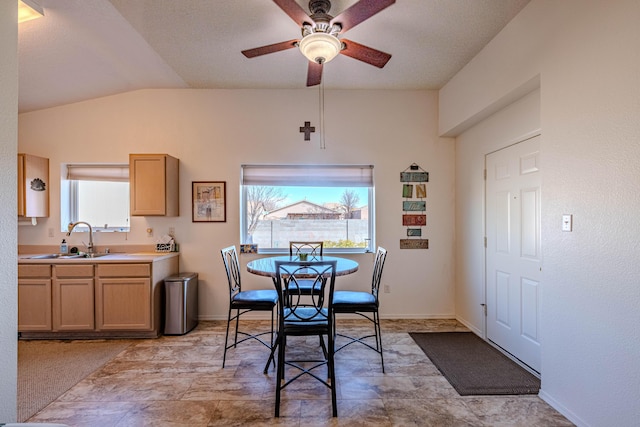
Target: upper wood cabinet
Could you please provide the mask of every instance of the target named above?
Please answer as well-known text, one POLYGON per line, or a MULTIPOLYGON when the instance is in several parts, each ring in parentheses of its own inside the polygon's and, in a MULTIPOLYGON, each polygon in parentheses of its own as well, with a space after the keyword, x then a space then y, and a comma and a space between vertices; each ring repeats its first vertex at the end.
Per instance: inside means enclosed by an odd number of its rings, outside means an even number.
POLYGON ((132 216, 179 216, 179 160, 167 154, 130 154, 129 158, 130 172, 130 207, 132 216))
POLYGON ((29 217, 49 217, 49 159, 27 154, 18 153, 18 216, 29 217))

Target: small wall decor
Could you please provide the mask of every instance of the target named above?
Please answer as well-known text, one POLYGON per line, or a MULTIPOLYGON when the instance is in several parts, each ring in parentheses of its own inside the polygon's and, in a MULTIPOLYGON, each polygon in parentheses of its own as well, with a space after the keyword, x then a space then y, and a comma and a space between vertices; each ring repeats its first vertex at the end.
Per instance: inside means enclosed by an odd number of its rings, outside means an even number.
POLYGON ((240 253, 243 254, 257 254, 258 252, 258 244, 240 244, 240 253))
POLYGON ((428 249, 428 239, 422 239, 422 227, 426 226, 427 219, 426 210, 426 201, 417 199, 425 199, 427 196, 426 184, 429 180, 429 173, 421 169, 418 165, 414 163, 400 173, 400 180, 403 184, 402 191, 403 202, 402 207, 403 212, 402 219, 402 224, 407 227, 406 234, 407 238, 400 240, 400 249, 428 249), (414 194, 414 186, 415 188, 415 197, 414 194))
POLYGON ((226 222, 226 181, 192 181, 192 222, 226 222))
POLYGON ((300 129, 300 133, 304 133, 304 140, 306 141, 310 141, 310 139, 311 133, 315 133, 315 127, 311 126, 311 123, 308 121, 304 121, 304 126, 299 128, 300 129))

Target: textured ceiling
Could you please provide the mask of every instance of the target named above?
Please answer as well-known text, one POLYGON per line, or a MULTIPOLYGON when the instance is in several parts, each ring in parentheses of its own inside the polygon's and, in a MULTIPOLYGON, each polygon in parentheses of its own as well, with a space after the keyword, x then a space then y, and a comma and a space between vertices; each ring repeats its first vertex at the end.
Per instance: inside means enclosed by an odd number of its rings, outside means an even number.
MULTIPOLYGON (((142 88, 305 88, 307 61, 296 48, 251 59, 245 58, 239 51, 301 37, 299 26, 271 0, 39 0, 45 11, 45 17, 19 24, 19 111, 24 112, 142 88)), ((326 88, 353 89, 439 89, 472 58, 527 4, 530 0, 399 0, 394 4, 345 33, 345 38, 394 55, 383 70, 342 55, 325 65, 323 76, 326 88)), ((332 0, 331 14, 336 16, 357 0, 332 0)), ((296 0, 306 10, 309 1, 296 0)))

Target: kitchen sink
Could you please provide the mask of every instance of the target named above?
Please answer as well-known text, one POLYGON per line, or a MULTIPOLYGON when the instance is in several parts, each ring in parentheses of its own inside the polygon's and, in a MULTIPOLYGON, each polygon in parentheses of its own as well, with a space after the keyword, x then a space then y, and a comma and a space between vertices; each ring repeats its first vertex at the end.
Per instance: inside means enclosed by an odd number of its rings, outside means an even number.
POLYGON ((89 258, 96 258, 108 255, 111 255, 108 253, 96 253, 92 254, 82 253, 80 254, 46 254, 36 255, 28 257, 28 259, 68 259, 89 258))
POLYGON ((73 254, 45 254, 43 255, 36 255, 28 257, 30 259, 64 259, 83 258, 84 256, 85 255, 73 254))

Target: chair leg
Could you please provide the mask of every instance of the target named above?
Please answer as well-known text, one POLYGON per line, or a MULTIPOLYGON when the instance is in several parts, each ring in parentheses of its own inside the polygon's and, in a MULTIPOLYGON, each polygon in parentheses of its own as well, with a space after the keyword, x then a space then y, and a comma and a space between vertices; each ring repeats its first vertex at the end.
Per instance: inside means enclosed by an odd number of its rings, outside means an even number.
POLYGON ((336 322, 337 317, 335 313, 332 314, 332 321, 334 340, 338 335, 347 339, 347 343, 344 344, 337 348, 336 352, 341 350, 350 345, 356 343, 360 343, 380 354, 381 362, 382 372, 385 373, 383 353, 381 333, 380 320, 379 314, 377 311, 367 312, 365 313, 371 313, 370 317, 362 312, 354 311, 350 313, 359 315, 365 318, 374 324, 374 334, 361 337, 355 337, 339 334, 337 333, 336 322), (368 338, 375 338, 375 347, 364 340, 368 338))
POLYGON ((379 314, 376 310, 373 315, 374 319, 374 325, 376 337, 376 348, 378 349, 381 359, 382 373, 385 373, 383 353, 380 322, 379 314))
POLYGON ((270 355, 265 366, 263 373, 266 374, 268 373, 268 369, 271 362, 273 362, 275 368, 276 365, 275 360, 275 351, 277 347, 278 343, 277 342, 277 337, 276 337, 274 342, 274 312, 272 309, 271 316, 271 348, 270 355))
POLYGON ((278 346, 278 360, 277 365, 276 388, 275 415, 275 417, 279 417, 280 413, 281 390, 282 384, 284 381, 285 354, 286 338, 282 335, 278 334, 276 346, 278 346))
POLYGON ((237 339, 239 326, 240 310, 238 309, 237 308, 236 315, 235 336, 234 339, 234 348, 236 347, 237 343, 237 339))
POLYGON ((229 309, 228 315, 228 319, 226 331, 225 342, 224 348, 223 361, 222 368, 226 367, 225 366, 226 358, 226 354, 228 346, 229 329, 231 320, 231 309, 229 309))
POLYGON ((335 343, 333 337, 333 332, 329 331, 327 339, 328 343, 328 353, 327 355, 329 376, 331 387, 332 409, 332 416, 337 418, 337 408, 336 387, 335 366, 334 361, 335 343))

